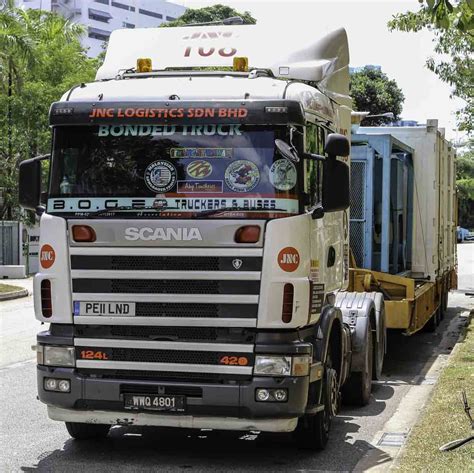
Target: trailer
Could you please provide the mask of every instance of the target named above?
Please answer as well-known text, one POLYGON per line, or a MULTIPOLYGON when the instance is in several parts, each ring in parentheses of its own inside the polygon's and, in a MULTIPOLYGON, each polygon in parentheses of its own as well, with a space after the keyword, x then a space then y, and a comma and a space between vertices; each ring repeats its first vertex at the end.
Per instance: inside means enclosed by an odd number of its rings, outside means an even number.
POLYGON ((426 126, 408 127, 360 127, 352 134, 351 179, 350 243, 353 257, 350 272, 349 290, 358 292, 375 291, 382 293, 385 301, 387 329, 402 329, 408 336, 424 328, 434 330, 443 316, 447 306, 448 292, 457 287, 456 258, 456 224, 455 150, 445 138, 443 129, 439 129, 437 120, 428 120, 426 126))

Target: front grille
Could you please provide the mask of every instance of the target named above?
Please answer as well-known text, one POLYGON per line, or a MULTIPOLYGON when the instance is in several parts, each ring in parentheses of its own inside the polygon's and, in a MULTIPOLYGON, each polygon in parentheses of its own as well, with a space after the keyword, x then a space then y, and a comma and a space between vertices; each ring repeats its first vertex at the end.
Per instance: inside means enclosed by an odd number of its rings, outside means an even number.
POLYGON ((153 270, 172 271, 176 270, 185 271, 236 271, 235 265, 237 260, 240 260, 240 265, 237 269, 240 271, 260 271, 262 266, 262 257, 209 257, 187 256, 105 256, 71 255, 71 268, 76 269, 99 270, 153 270))
POLYGON ((259 294, 260 285, 260 281, 223 281, 201 280, 152 280, 130 279, 73 279, 73 291, 76 293, 129 293, 152 294, 240 294, 255 295, 259 294))
MULTIPOLYGON (((253 354, 232 353, 230 346, 229 351, 224 353, 212 351, 156 350, 132 348, 100 348, 98 347, 93 350, 106 353, 108 359, 112 361, 124 361, 150 363, 176 363, 206 365, 218 365, 220 359, 225 356, 246 357, 249 365, 253 364, 253 354)), ((76 356, 78 360, 85 359, 81 357, 81 352, 89 350, 87 347, 78 347, 76 350, 76 356)))
POLYGON ((134 326, 89 326, 75 325, 75 336, 85 338, 110 338, 144 340, 171 341, 202 341, 227 343, 254 343, 255 339, 255 330, 250 329, 232 328, 196 327, 178 327, 134 326))
POLYGON ((167 395, 182 395, 190 397, 202 398, 202 388, 193 386, 163 386, 140 384, 132 385, 134 384, 120 384, 120 394, 134 394, 167 395))
POLYGON ((214 384, 234 383, 240 381, 251 381, 252 375, 246 375, 211 373, 176 372, 139 370, 106 370, 79 368, 75 371, 85 377, 107 379, 121 379, 126 380, 131 379, 149 381, 163 381, 186 380, 191 380, 195 382, 214 384))

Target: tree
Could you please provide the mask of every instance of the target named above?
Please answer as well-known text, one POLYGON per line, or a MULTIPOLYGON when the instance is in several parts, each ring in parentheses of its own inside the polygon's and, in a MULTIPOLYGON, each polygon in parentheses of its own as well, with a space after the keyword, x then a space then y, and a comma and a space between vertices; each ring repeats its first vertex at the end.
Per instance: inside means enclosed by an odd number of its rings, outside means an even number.
MULTIPOLYGON (((351 73, 351 86, 350 91, 353 101, 353 106, 356 111, 368 111, 372 115, 377 115, 387 113, 393 113, 395 119, 398 119, 402 110, 402 105, 405 99, 402 91, 398 86, 395 80, 390 80, 385 73, 380 70, 366 65, 362 70, 351 73)), ((384 124, 392 120, 386 117, 377 117, 375 118, 366 118, 363 124, 367 126, 384 124)))
POLYGON ((458 156, 457 161, 456 183, 458 191, 458 215, 459 225, 466 228, 474 229, 474 148, 471 142, 468 149, 468 150, 458 156))
POLYGON ((220 21, 232 17, 240 16, 243 20, 244 24, 256 24, 256 19, 251 16, 250 12, 246 11, 241 13, 228 6, 218 4, 207 7, 196 9, 187 9, 183 15, 175 20, 162 24, 163 27, 173 27, 196 23, 204 23, 220 21))
POLYGON ((425 28, 434 32, 434 52, 441 56, 427 58, 426 66, 452 87, 452 95, 460 98, 466 101, 466 106, 457 112, 459 128, 470 134, 474 129, 474 107, 472 97, 472 86, 474 79, 474 0, 459 0, 453 3, 446 0, 427 0, 422 2, 419 12, 411 12, 395 15, 388 25, 391 30, 395 29, 408 32, 415 32, 425 28))
POLYGON ((25 159, 49 152, 51 139, 48 123, 48 115, 49 107, 52 102, 60 99, 61 95, 73 85, 93 79, 97 61, 87 57, 78 40, 84 29, 55 14, 37 10, 20 10, 9 4, 5 10, 0 13, 0 73, 1 77, 0 98, 0 109, 6 113, 0 113, 0 160, 2 164, 0 175, 0 187, 4 188, 4 207, 0 216, 10 219, 19 217, 17 187, 19 163, 25 159))

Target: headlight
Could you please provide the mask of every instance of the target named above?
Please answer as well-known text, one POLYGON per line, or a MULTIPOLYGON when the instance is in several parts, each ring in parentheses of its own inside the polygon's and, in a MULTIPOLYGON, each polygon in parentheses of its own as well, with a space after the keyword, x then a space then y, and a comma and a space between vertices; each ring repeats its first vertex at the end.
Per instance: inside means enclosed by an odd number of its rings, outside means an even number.
POLYGON ((292 356, 257 355, 255 359, 254 375, 275 376, 305 376, 309 374, 311 361, 310 355, 290 357, 292 356))
POLYGON ((49 346, 45 345, 43 348, 43 357, 44 365, 53 366, 57 366, 74 367, 75 364, 74 347, 60 346, 49 346))
POLYGON ((255 360, 254 375, 281 376, 287 376, 291 375, 292 358, 288 356, 279 356, 261 355, 257 355, 255 360))

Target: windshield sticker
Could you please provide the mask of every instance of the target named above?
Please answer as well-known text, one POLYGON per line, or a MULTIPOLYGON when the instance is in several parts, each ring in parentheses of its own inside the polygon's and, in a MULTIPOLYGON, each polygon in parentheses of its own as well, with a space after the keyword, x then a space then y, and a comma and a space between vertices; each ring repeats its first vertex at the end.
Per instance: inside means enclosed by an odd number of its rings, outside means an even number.
POLYGON ((186 171, 189 176, 196 179, 203 179, 209 176, 212 172, 212 165, 207 161, 201 160, 197 160, 192 162, 187 166, 186 171))
POLYGON ((281 191, 286 191, 290 190, 295 187, 297 179, 297 173, 296 168, 293 163, 286 159, 277 159, 272 165, 269 171, 269 176, 271 184, 277 189, 281 191))
POLYGON ((170 148, 170 157, 175 159, 190 158, 204 158, 208 159, 215 158, 233 158, 233 148, 170 148))
MULTIPOLYGON (((78 215, 86 215, 92 211, 103 209, 108 209, 112 212, 116 207, 130 207, 126 212, 146 212, 153 214, 168 210, 175 210, 192 212, 204 210, 212 210, 225 207, 230 207, 243 210, 250 209, 260 209, 266 211, 278 210, 285 213, 298 214, 298 200, 286 198, 242 197, 237 198, 231 197, 184 197, 151 197, 143 198, 123 197, 115 198, 105 197, 83 198, 53 198, 48 200, 48 211, 59 213, 74 213, 78 215)), ((201 185, 211 181, 196 181, 201 185)))
POLYGON ((176 170, 174 166, 166 161, 156 161, 147 166, 144 176, 145 182, 149 189, 157 192, 164 193, 168 191, 174 187, 177 179, 176 174, 176 170))
POLYGON ((216 108, 212 107, 168 108, 149 108, 141 107, 137 108, 131 107, 128 108, 102 107, 100 108, 94 108, 90 111, 89 118, 116 118, 120 119, 135 118, 159 119, 176 118, 188 118, 192 119, 207 118, 245 118, 248 114, 247 108, 222 107, 216 108))
POLYGON ((129 136, 137 137, 156 136, 171 136, 175 134, 185 136, 242 136, 242 132, 240 129, 240 124, 231 125, 219 124, 213 124, 209 125, 182 125, 178 127, 174 125, 109 125, 100 125, 98 128, 98 137, 106 137, 110 136, 114 137, 129 136))
POLYGON ((230 164, 225 171, 225 181, 227 186, 235 192, 248 192, 257 186, 260 180, 260 173, 255 163, 247 160, 237 160, 230 164))
POLYGON ((223 193, 223 181, 178 181, 177 189, 177 193, 184 193, 182 194, 191 193, 223 193))

